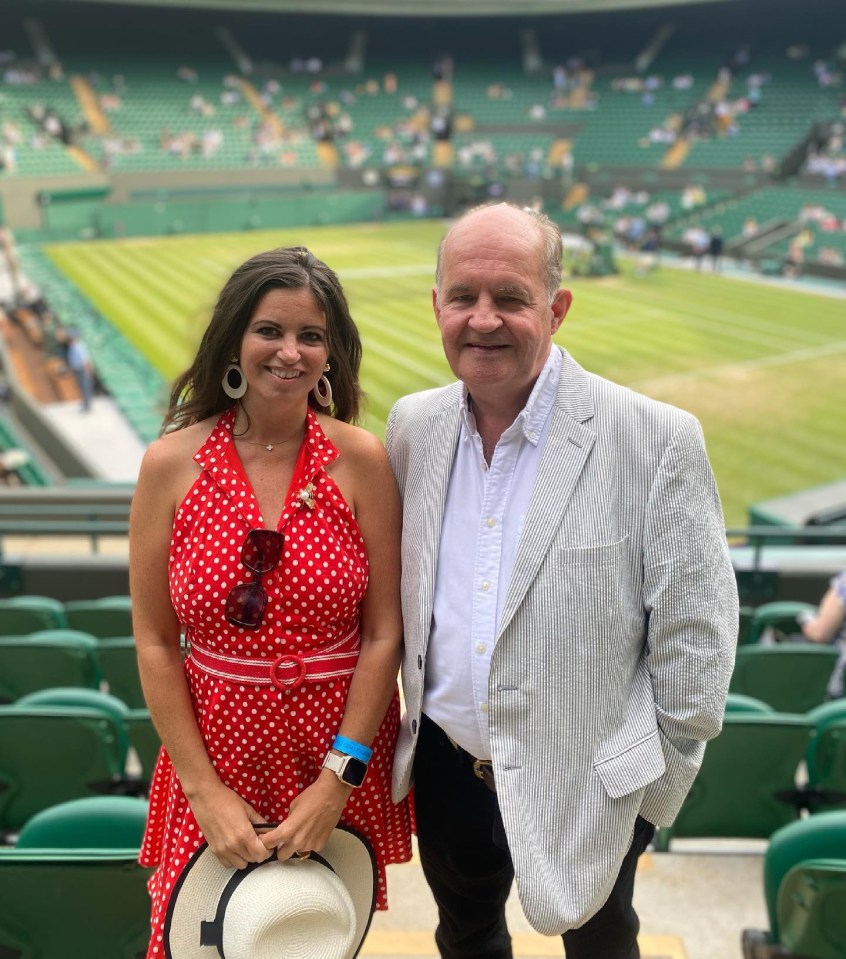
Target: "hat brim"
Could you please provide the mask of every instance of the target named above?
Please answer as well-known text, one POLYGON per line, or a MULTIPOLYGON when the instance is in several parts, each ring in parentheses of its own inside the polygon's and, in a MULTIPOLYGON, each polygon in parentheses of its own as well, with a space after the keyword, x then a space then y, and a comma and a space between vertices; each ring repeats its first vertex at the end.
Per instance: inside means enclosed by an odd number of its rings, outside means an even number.
MULTIPOLYGON (((200 944, 198 934, 195 947, 185 946, 184 941, 179 941, 177 953, 173 952, 173 936, 183 939, 177 931, 192 927, 199 930, 200 923, 211 918, 209 890, 216 890, 215 902, 237 869, 223 866, 204 842, 192 856, 177 879, 169 899, 164 925, 163 944, 166 959, 214 959, 217 950, 200 944)), ((339 825, 335 829, 320 854, 344 884, 353 904, 356 928, 351 949, 343 959, 355 959, 366 937, 375 908, 377 888, 377 872, 374 852, 367 839, 349 826, 339 825)))

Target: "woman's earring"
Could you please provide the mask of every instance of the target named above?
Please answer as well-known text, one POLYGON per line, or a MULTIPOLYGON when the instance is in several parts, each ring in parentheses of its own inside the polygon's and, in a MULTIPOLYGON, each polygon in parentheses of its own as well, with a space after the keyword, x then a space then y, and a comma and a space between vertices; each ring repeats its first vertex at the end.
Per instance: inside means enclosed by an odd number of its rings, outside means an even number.
POLYGON ((324 368, 324 373, 315 385, 313 389, 313 394, 317 403, 323 408, 327 408, 331 406, 333 402, 333 395, 331 383, 325 375, 330 369, 330 365, 327 363, 324 368))
POLYGON ((244 396, 247 390, 247 382, 242 370, 238 363, 237 357, 232 357, 229 365, 225 371, 222 380, 222 388, 225 394, 233 400, 237 400, 244 396))

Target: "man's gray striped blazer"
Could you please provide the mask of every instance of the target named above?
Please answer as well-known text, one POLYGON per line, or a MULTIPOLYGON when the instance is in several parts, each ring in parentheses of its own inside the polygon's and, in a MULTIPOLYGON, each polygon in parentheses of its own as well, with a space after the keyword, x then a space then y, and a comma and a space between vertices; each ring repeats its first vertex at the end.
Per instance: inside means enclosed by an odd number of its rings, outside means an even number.
MULTIPOLYGON (((737 590, 725 539, 722 512, 698 422, 689 414, 587 373, 563 350, 563 365, 550 429, 520 538, 491 663, 488 713, 498 794, 522 905, 534 929, 552 935, 583 924, 607 899, 629 845, 637 813, 659 826, 671 824, 701 764, 705 741, 719 733, 737 636, 737 590)), ((460 383, 402 398, 390 413, 387 449, 403 498, 402 592, 405 640, 402 674, 406 708, 395 758, 394 796, 397 800, 409 791, 420 716, 442 514, 459 427, 460 383)))

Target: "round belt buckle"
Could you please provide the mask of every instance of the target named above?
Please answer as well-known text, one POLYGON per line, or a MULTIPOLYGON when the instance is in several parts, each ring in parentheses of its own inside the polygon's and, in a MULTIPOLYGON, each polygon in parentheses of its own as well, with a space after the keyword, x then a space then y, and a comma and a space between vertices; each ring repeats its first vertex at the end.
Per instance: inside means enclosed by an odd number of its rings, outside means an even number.
POLYGON ((275 659, 270 668, 270 676, 271 682, 278 690, 286 690, 297 688, 303 684, 306 676, 307 665, 299 654, 282 654, 275 659), (298 672, 293 678, 285 679, 279 675, 279 668, 290 665, 298 667, 298 672))

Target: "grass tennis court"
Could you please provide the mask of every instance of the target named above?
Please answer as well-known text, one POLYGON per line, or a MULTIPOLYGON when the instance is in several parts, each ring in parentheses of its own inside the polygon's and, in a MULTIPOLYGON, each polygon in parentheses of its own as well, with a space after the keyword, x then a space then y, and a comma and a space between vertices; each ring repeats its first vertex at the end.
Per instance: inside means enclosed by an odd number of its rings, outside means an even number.
MULTIPOLYGON (((745 523, 747 504, 846 477, 846 417, 843 413, 843 389, 846 382, 846 303, 842 300, 701 273, 667 269, 637 278, 626 267, 622 275, 606 279, 573 279, 574 304, 557 338, 586 368, 695 413, 702 421, 730 526, 745 523)), ((251 254, 278 245, 305 244, 340 274, 364 341, 363 384, 369 396, 367 427, 381 433, 390 405, 400 395, 451 381, 431 311, 431 290, 436 247, 444 229, 440 223, 405 223, 55 245, 47 249, 52 260, 125 335, 170 379, 189 364, 219 289, 233 268, 251 254)))

